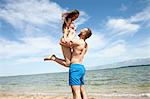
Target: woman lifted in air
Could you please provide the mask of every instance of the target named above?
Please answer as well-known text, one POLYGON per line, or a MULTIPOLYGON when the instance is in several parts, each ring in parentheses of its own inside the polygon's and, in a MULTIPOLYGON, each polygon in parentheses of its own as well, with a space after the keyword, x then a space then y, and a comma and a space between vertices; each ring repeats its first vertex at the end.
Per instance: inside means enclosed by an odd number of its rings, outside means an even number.
MULTIPOLYGON (((65 43, 70 42, 75 36, 76 32, 76 28, 74 24, 74 21, 78 18, 79 14, 79 11, 77 10, 72 10, 74 11, 63 13, 62 15, 63 23, 62 27, 63 35, 60 41, 60 42, 65 43)), ((66 62, 66 65, 70 66, 68 65, 70 65, 71 55, 71 48, 63 46, 62 44, 61 46, 64 58, 66 62)), ((50 56, 44 59, 44 61, 48 60, 52 60, 50 59, 55 58, 55 55, 51 55, 53 56, 50 56)))

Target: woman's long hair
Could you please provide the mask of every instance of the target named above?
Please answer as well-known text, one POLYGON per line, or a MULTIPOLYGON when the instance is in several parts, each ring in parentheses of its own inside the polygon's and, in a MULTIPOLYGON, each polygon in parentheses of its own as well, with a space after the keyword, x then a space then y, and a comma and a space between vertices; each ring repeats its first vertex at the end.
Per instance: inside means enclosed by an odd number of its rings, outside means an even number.
MULTIPOLYGON (((64 13, 62 17, 63 17, 63 24, 62 29, 63 31, 65 27, 66 29, 67 24, 70 18, 71 19, 72 19, 73 16, 78 14, 79 16, 79 11, 77 10, 72 10, 72 11, 65 13, 64 13)), ((72 21, 73 20, 71 20, 71 21, 72 21)))

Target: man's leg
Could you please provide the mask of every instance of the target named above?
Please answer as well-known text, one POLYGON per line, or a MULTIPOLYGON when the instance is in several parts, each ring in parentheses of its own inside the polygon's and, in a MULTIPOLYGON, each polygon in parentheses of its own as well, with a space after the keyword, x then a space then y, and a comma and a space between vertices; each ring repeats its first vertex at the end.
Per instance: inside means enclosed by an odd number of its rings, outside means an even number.
POLYGON ((73 99, 82 99, 81 96, 80 86, 76 86, 75 85, 71 86, 71 87, 73 95, 73 99))
POLYGON ((44 59, 44 61, 51 60, 57 62, 57 63, 62 65, 66 67, 69 67, 69 64, 67 63, 66 62, 64 59, 61 59, 57 57, 54 55, 53 55, 49 57, 44 59))
POLYGON ((86 91, 84 85, 80 85, 82 86, 80 87, 82 99, 88 99, 87 96, 86 91))

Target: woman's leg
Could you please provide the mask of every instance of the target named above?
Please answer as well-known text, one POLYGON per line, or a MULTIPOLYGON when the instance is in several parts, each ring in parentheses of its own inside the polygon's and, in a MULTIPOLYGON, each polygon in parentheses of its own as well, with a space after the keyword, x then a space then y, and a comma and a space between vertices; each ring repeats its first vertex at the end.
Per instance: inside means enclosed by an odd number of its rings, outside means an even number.
POLYGON ((55 61, 60 64, 66 67, 69 67, 70 66, 71 54, 71 49, 67 47, 61 46, 63 54, 63 55, 65 59, 62 59, 58 58, 54 55, 48 57, 44 59, 44 61, 51 60, 55 61))
POLYGON ((71 48, 63 46, 61 46, 63 55, 66 62, 66 65, 70 65, 71 57, 71 48))
MULTIPOLYGON (((69 65, 70 65, 71 58, 72 52, 71 54, 71 49, 72 48, 68 47, 61 45, 62 52, 65 60, 66 60, 66 64, 69 65)), ((66 43, 64 42, 66 42, 63 36, 60 40, 60 42, 66 43)), ((68 40, 67 39, 67 41, 68 41, 68 40)))
MULTIPOLYGON (((68 66, 66 67, 70 66, 71 56, 72 56, 71 49, 72 48, 66 47, 61 45, 62 51, 64 58, 65 59, 61 59, 56 57, 56 62, 64 66, 68 66)), ((53 60, 51 58, 53 55, 52 56, 48 56, 50 57, 44 59, 44 61, 49 60, 53 60)), ((64 38, 63 39, 62 37, 60 42, 63 42, 64 38)), ((55 56, 56 55, 54 55, 54 56, 55 56)))
POLYGON ((48 61, 51 60, 57 62, 57 63, 66 67, 69 67, 69 65, 65 63, 67 62, 63 59, 61 59, 57 57, 54 55, 53 55, 49 57, 44 59, 44 61, 48 61))

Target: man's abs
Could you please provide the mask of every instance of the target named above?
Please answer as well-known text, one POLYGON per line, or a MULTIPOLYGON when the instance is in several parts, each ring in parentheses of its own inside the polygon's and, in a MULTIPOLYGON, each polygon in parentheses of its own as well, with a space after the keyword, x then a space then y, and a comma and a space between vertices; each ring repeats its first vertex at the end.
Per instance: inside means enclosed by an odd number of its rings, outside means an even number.
POLYGON ((81 55, 74 56, 72 55, 71 63, 75 63, 82 64, 83 58, 81 55))

